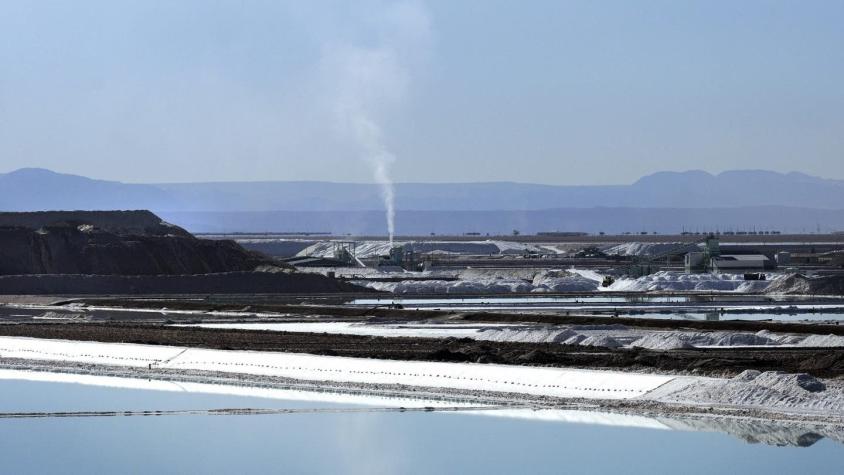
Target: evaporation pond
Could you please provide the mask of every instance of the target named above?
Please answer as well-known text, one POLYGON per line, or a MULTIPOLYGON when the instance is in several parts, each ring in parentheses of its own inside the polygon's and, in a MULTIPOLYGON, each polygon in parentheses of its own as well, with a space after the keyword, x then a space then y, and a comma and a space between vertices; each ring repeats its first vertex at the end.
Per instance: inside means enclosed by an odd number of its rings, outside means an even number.
POLYGON ((810 447, 782 447, 745 441, 765 434, 736 435, 723 432, 680 430, 665 421, 629 416, 580 416, 574 411, 566 411, 392 412, 365 409, 389 406, 389 402, 342 396, 253 393, 222 388, 139 381, 88 380, 83 385, 69 377, 59 382, 6 373, 0 379, 0 438, 0 455, 5 473, 369 473, 633 473, 702 473, 839 473, 844 455, 844 445, 827 437, 788 431, 782 436, 810 447), (200 415, 9 418, 9 412, 182 410, 268 408, 300 410, 266 415, 200 415))

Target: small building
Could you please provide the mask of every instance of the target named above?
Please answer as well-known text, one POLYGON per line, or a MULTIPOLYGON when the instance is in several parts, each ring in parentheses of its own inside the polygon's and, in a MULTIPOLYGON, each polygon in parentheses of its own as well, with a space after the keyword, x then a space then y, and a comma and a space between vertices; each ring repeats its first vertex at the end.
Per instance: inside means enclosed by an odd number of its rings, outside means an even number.
POLYGON ((711 269, 712 260, 720 255, 720 245, 719 240, 715 235, 709 234, 703 241, 703 246, 701 251, 687 253, 684 260, 685 266, 686 273, 697 272, 704 272, 711 269))
POLYGON ((697 270, 701 270, 705 269, 705 252, 690 252, 685 255, 684 264, 685 262, 685 269, 688 274, 697 270))

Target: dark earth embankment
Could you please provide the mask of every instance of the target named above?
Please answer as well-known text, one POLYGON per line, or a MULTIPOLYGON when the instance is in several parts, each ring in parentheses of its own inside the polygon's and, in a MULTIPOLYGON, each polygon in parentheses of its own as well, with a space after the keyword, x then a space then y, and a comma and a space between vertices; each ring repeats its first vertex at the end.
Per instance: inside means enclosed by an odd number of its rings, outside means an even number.
POLYGON ((277 294, 300 293, 366 292, 365 289, 338 280, 315 274, 280 272, 228 272, 211 274, 185 275, 128 276, 114 275, 44 275, 0 276, 0 294, 9 295, 102 295, 187 294, 223 293, 273 293, 277 294))
POLYGON ((0 213, 0 294, 46 295, 51 294, 180 294, 213 293, 321 293, 359 291, 364 289, 324 276, 289 272, 290 268, 254 251, 248 251, 233 241, 198 239, 183 229, 165 222, 149 211, 52 211, 46 212, 0 213))
POLYGON ((0 212, 0 227, 17 227, 35 230, 47 226, 63 224, 78 225, 87 224, 106 232, 122 235, 148 235, 159 236, 174 235, 190 237, 190 233, 179 227, 165 222, 152 212, 144 210, 134 210, 130 211, 48 211, 26 212, 0 212))
POLYGON ((234 242, 197 239, 182 229, 168 224, 150 212, 119 212, 74 212, 0 213, 0 275, 68 274, 115 275, 163 275, 196 274, 254 270, 257 266, 272 264, 265 256, 244 249, 234 242))
POLYGON ((804 372, 820 377, 839 377, 844 375, 844 349, 791 348, 691 349, 661 351, 641 349, 611 349, 543 343, 483 342, 467 339, 393 338, 332 334, 274 332, 247 330, 192 328, 155 325, 122 324, 40 323, 36 324, 0 324, 0 336, 8 336, 180 346, 232 350, 276 351, 352 357, 404 360, 467 362, 546 366, 661 371, 677 371, 708 375, 734 375, 746 370, 804 372))

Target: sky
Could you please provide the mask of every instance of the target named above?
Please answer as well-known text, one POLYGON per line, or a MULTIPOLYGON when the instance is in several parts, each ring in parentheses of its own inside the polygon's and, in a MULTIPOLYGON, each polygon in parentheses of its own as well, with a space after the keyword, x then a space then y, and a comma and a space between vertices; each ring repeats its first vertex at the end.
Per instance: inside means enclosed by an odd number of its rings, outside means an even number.
POLYGON ((175 182, 279 180, 376 181, 373 170, 382 164, 386 177, 403 182, 512 181, 571 185, 624 184, 655 171, 754 169, 801 172, 844 180, 844 1, 572 1, 446 0, 358 1, 206 0, 0 0, 0 173, 28 166, 128 182, 175 182))

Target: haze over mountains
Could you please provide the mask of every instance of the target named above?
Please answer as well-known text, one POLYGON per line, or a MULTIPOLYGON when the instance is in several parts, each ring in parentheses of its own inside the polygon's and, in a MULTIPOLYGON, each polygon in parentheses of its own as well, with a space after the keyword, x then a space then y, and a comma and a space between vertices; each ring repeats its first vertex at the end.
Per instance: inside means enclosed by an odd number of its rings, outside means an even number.
MULTIPOLYGON (((655 173, 626 186, 555 186, 505 182, 449 184, 405 183, 396 184, 399 233, 493 232, 557 230, 679 232, 679 228, 755 228, 799 231, 821 227, 823 231, 844 229, 844 181, 824 179, 794 172, 786 174, 756 170, 726 172, 716 175, 701 171, 655 173), (663 223, 671 213, 671 223, 663 223)), ((192 231, 322 231, 340 233, 379 233, 383 231, 382 202, 378 185, 322 182, 248 182, 169 184, 128 184, 57 173, 42 169, 23 169, 0 175, 0 210, 13 211, 72 209, 149 209, 192 231)))
MULTIPOLYGON (((762 206, 785 206, 830 209, 844 208, 844 181, 824 179, 794 172, 786 174, 764 171, 730 171, 715 175, 702 171, 661 172, 646 176, 630 185, 602 186, 557 186, 500 182, 443 184, 435 183, 396 183, 397 208, 404 210, 533 210, 559 208, 602 207, 695 208, 762 206)), ((130 209, 150 208, 156 211, 345 211, 378 210, 383 206, 378 185, 323 182, 238 182, 167 184, 128 184, 57 173, 42 169, 23 169, 0 175, 0 209, 8 211, 66 209, 130 209)))

